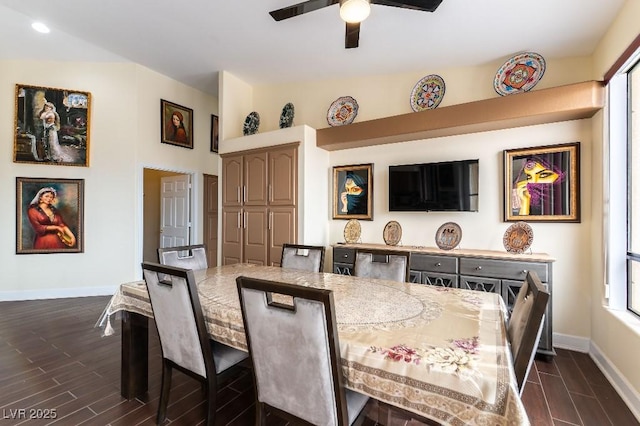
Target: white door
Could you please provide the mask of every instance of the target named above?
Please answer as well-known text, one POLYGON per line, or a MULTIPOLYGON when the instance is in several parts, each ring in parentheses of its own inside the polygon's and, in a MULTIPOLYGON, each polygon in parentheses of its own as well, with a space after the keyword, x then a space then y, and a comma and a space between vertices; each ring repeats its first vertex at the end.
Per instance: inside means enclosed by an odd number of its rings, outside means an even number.
POLYGON ((161 191, 160 248, 180 246, 189 244, 190 226, 190 175, 176 175, 178 176, 161 177, 161 191))

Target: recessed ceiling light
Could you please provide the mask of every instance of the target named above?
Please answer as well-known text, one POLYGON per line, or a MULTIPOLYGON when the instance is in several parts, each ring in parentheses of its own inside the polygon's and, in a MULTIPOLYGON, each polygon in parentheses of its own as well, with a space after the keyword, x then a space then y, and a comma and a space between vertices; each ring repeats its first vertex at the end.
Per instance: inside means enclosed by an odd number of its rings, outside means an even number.
POLYGON ((39 22, 35 22, 32 24, 32 28, 37 31, 41 33, 45 33, 45 34, 50 32, 50 29, 43 23, 39 22))

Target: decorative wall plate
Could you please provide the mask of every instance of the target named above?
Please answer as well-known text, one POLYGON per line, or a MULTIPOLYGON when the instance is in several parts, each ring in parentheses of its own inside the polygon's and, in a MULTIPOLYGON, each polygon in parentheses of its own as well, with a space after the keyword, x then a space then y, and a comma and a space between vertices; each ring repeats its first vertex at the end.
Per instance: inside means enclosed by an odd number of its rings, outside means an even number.
POLYGON ((279 126, 281 129, 290 127, 293 125, 294 113, 294 105, 291 103, 287 103, 283 107, 279 122, 279 126))
POLYGON ((436 245, 443 250, 449 250, 453 249, 458 246, 461 240, 462 236, 462 232, 461 228, 457 223, 453 222, 446 222, 439 227, 436 233, 435 238, 436 245))
POLYGON ((533 88, 540 80, 544 74, 546 66, 544 58, 539 54, 532 52, 528 52, 515 55, 506 61, 498 70, 494 80, 494 88, 497 93, 503 96, 515 93, 526 92, 533 88))
POLYGON ((327 117, 328 124, 331 126, 338 126, 352 123, 357 115, 359 106, 357 102, 352 96, 343 96, 334 101, 330 106, 328 110, 327 117))
POLYGON ((397 245, 400 241, 402 236, 402 229, 400 224, 396 221, 389 221, 384 228, 383 234, 383 238, 386 244, 393 246, 397 245))
POLYGON ((435 108, 439 105, 443 98, 445 93, 445 84, 443 78, 437 75, 433 74, 424 77, 417 82, 413 88, 410 97, 410 102, 412 110, 416 112, 435 108))
POLYGON ((531 226, 525 222, 520 221, 513 224, 507 229, 503 237, 503 244, 506 250, 511 253, 522 253, 530 247, 533 241, 533 232, 531 226))
POLYGON ((361 226, 358 220, 354 219, 350 219, 346 224, 344 230, 344 238, 346 243, 356 243, 360 240, 361 232, 361 226))
POLYGON ((257 133, 260 123, 260 118, 258 112, 252 111, 246 118, 243 125, 243 133, 245 136, 250 135, 257 133))

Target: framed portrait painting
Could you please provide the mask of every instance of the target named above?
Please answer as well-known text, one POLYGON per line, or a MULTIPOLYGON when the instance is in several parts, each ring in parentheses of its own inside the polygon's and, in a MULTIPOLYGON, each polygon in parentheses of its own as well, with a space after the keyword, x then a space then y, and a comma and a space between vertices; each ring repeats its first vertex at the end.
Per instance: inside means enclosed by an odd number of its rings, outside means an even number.
POLYGON ((580 222, 580 207, 579 160, 580 146, 579 142, 572 143, 508 150, 504 151, 504 221, 573 222, 580 222))
POLYGON ((161 142, 164 143, 183 147, 193 149, 193 110, 165 100, 161 100, 161 142))
POLYGON ((218 154, 219 146, 219 119, 217 115, 211 115, 211 142, 210 151, 218 154))
POLYGON ((362 164, 360 165, 339 166, 333 167, 333 219, 354 219, 373 220, 373 164, 362 164))
POLYGON ((83 229, 84 179, 77 179, 28 178, 16 177, 16 254, 52 253, 82 253, 84 240, 83 229))
POLYGON ((89 92, 69 89, 63 89, 17 84, 15 92, 14 151, 13 161, 17 163, 26 163, 73 166, 89 166, 89 137, 91 101, 91 96, 89 92))

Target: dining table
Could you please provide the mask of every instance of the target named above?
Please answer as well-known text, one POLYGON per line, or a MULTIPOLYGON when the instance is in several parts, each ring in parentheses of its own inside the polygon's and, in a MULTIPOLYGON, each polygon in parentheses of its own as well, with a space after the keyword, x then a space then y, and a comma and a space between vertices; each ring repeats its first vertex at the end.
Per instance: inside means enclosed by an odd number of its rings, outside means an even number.
MULTIPOLYGON (((279 267, 248 264, 233 264, 194 271, 199 296, 210 338, 246 352, 247 348, 236 281, 236 277, 243 276, 331 290, 334 298, 342 370, 346 387, 393 406, 446 425, 528 425, 529 421, 518 392, 506 330, 507 310, 501 296, 494 293, 326 273, 310 272, 279 267)), ((112 332, 111 320, 120 318, 122 326, 121 371, 121 395, 129 399, 144 395, 148 389, 148 344, 149 320, 153 313, 144 280, 120 284, 98 322, 106 336, 112 332)))

